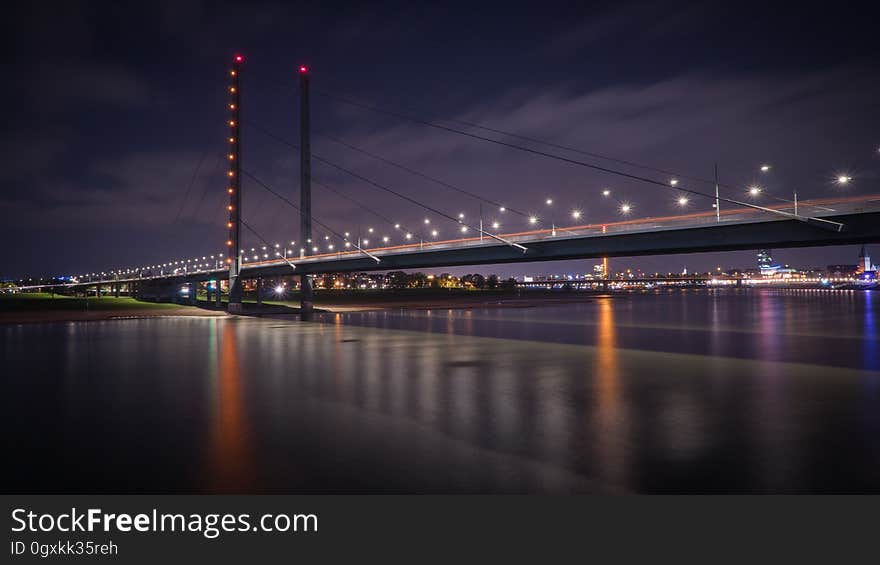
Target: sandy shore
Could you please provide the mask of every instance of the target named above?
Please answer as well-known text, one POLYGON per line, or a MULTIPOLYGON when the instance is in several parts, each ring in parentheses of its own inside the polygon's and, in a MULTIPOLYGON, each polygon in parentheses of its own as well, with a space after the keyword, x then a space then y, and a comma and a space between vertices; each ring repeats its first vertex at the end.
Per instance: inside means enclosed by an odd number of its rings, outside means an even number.
MULTIPOLYGON (((560 295, 535 295, 462 293, 453 295, 430 295, 420 296, 408 295, 340 296, 327 300, 316 300, 315 313, 340 313, 391 310, 435 310, 501 308, 526 308, 588 302, 595 299, 596 294, 576 293, 560 295)), ((109 301, 102 304, 94 303, 90 309, 55 307, 50 303, 45 303, 38 308, 0 309, 0 324, 10 324, 131 319, 166 317, 224 317, 230 315, 226 311, 203 307, 135 302, 114 307, 109 301)), ((299 314, 298 301, 286 301, 282 303, 271 301, 258 308, 255 303, 245 303, 242 315, 258 317, 295 316, 299 314)))
POLYGON ((84 321, 145 318, 189 316, 187 317, 220 317, 227 316, 227 312, 219 311, 205 310, 193 307, 181 307, 156 310, 134 309, 130 310, 80 311, 60 310, 0 312, 0 324, 42 323, 49 322, 84 321))

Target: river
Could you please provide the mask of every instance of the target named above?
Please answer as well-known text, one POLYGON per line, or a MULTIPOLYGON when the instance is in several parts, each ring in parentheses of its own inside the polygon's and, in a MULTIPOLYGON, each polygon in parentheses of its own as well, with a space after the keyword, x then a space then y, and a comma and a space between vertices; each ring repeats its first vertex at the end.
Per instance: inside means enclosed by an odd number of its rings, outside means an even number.
POLYGON ((599 296, 591 302, 534 307, 380 311, 322 315, 312 324, 286 319, 180 317, 0 326, 4 365, 4 492, 162 493, 219 492, 277 493, 668 492, 880 492, 880 297, 870 291, 752 290, 678 290, 599 296))

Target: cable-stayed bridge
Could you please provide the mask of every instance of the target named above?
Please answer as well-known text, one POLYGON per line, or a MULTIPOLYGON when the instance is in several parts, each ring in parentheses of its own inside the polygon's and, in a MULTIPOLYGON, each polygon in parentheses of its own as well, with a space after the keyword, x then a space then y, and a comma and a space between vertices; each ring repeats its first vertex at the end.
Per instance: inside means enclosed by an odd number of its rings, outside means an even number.
MULTIPOLYGON (((748 198, 732 198, 726 195, 731 188, 713 179, 701 179, 468 122, 453 120, 441 123, 391 111, 327 93, 318 92, 350 104, 511 150, 590 169, 675 193, 679 205, 684 211, 692 199, 704 199, 712 208, 704 212, 627 219, 601 223, 584 223, 581 211, 574 210, 557 224, 436 178, 338 138, 332 141, 482 204, 478 218, 467 217, 427 204, 421 199, 363 175, 311 150, 310 69, 298 67, 300 143, 294 143, 256 123, 247 124, 267 137, 299 151, 299 203, 288 198, 242 164, 242 56, 236 55, 229 71, 226 152, 227 233, 226 252, 152 265, 123 268, 77 276, 63 286, 74 288, 106 285, 118 291, 124 283, 133 294, 171 300, 182 285, 190 285, 189 295, 194 301, 198 285, 208 283, 209 299, 220 303, 224 285, 230 311, 240 311, 243 279, 293 275, 300 276, 302 307, 307 313, 312 307, 311 275, 322 273, 427 268, 452 266, 751 249, 837 245, 880 241, 880 195, 799 200, 795 191, 791 199, 770 196, 777 202, 765 205, 748 198), (299 243, 269 243, 242 215, 242 189, 245 179, 300 213, 299 243), (393 221, 375 208, 311 177, 313 160, 418 208, 426 217, 416 228, 393 221), (386 226, 383 230, 368 228, 367 233, 353 234, 333 228, 312 212, 311 188, 312 182, 349 201, 386 226), (498 221, 483 219, 483 206, 491 210, 490 218, 502 214, 518 216, 525 228, 520 230, 503 229, 498 221), (438 221, 455 224, 456 238, 442 238, 435 226, 438 221), (243 229, 262 243, 249 249, 243 244, 243 229), (314 225, 326 233, 322 239, 313 235, 314 225), (644 171, 637 174, 621 169, 620 165, 644 171)), ((596 197, 616 204, 622 216, 630 217, 633 206, 606 190, 596 197)), ((835 182, 846 185, 853 179, 843 174, 835 182)), ((757 197, 763 189, 753 185, 748 192, 757 197)))

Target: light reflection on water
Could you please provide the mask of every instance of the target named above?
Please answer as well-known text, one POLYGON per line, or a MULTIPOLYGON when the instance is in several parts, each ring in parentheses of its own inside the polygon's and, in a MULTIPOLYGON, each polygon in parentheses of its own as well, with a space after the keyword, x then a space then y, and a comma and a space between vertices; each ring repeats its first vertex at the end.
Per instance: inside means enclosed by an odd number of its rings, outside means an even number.
POLYGON ((829 296, 770 292, 613 297, 559 307, 391 312, 327 315, 320 324, 287 320, 178 318, 1 327, 5 388, 16 401, 7 413, 6 449, 22 464, 5 469, 7 489, 35 492, 679 492, 880 491, 876 304, 864 293, 829 296))

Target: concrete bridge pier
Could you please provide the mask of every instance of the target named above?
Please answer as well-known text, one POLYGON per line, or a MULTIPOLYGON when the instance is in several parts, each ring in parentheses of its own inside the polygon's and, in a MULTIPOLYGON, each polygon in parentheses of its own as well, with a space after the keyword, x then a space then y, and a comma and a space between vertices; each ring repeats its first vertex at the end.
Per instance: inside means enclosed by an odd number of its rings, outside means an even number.
POLYGON ((120 298, 120 283, 116 283, 114 286, 114 297, 116 298, 120 298))
POLYGON ((301 319, 305 321, 311 320, 313 315, 313 310, 314 292, 312 286, 311 275, 301 275, 301 287, 300 291, 301 299, 300 307, 301 319))
POLYGON ((258 307, 261 307, 263 302, 263 277, 257 277, 256 290, 256 299, 258 307))
POLYGON ((218 277, 218 279, 215 284, 215 303, 218 308, 220 308, 222 304, 222 293, 221 282, 218 277))

